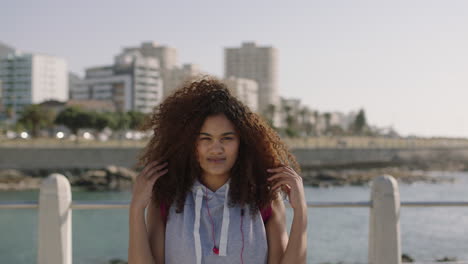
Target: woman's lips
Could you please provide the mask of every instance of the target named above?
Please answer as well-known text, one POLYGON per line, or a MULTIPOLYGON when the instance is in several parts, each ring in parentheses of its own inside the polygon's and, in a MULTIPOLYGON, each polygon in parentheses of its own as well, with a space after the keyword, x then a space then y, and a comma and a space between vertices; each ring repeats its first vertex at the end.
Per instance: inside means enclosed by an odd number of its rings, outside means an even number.
POLYGON ((208 158, 208 161, 214 163, 222 163, 227 159, 225 158, 208 158))

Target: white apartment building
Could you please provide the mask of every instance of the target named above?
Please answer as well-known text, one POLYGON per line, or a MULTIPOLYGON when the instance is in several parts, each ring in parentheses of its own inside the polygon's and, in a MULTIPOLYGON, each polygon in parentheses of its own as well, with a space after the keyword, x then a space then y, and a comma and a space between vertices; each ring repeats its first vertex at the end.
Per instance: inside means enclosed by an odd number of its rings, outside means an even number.
POLYGON ((249 107, 251 111, 256 112, 258 111, 258 85, 256 81, 247 79, 231 77, 224 80, 224 82, 233 95, 237 97, 240 101, 249 107))
POLYGON ((339 125, 345 130, 349 129, 354 123, 357 116, 357 112, 353 111, 350 112, 342 115, 339 122, 339 125))
POLYGON ((260 47, 252 42, 246 42, 239 48, 225 48, 224 53, 224 76, 226 79, 232 76, 242 78, 254 80, 258 83, 258 108, 260 113, 264 113, 268 109, 269 105, 279 106, 280 101, 278 94, 278 51, 272 47, 260 47))
POLYGON ((132 47, 124 48, 123 53, 129 53, 137 51, 144 57, 152 57, 158 59, 159 63, 161 69, 172 69, 177 66, 177 50, 174 48, 168 46, 160 45, 156 42, 143 42, 140 47, 132 47))
POLYGON ((160 72, 161 78, 163 81, 163 96, 164 98, 171 94, 181 85, 186 81, 199 74, 199 69, 197 65, 191 64, 186 64, 181 67, 178 66, 177 57, 177 49, 168 46, 160 45, 156 42, 143 42, 140 47, 132 47, 124 48, 123 53, 139 52, 144 58, 156 58, 159 62, 161 71, 160 72))
POLYGON ((15 49, 14 48, 9 46, 5 44, 0 42, 0 58, 5 57, 6 57, 10 54, 14 54, 15 53, 15 49))
POLYGON ((163 85, 160 75, 160 70, 158 60, 154 58, 144 58, 139 51, 127 51, 115 57, 115 64, 111 66, 98 67, 87 69, 85 78, 72 92, 72 98, 78 100, 87 100, 91 99, 107 101, 112 101, 118 110, 123 111, 127 111, 132 110, 147 113, 151 112, 154 107, 160 103, 162 99, 163 85))
POLYGON ((163 75, 164 89, 164 97, 168 96, 174 92, 179 88, 186 82, 201 74, 201 71, 198 65, 194 64, 185 64, 181 67, 175 67, 171 69, 166 69, 162 70, 163 75))
MULTIPOLYGON (((13 113, 13 119, 16 119, 25 106, 39 103, 49 100, 65 101, 69 99, 68 84, 68 75, 67 64, 65 60, 58 57, 40 54, 18 54, 11 54, 6 57, 0 58, 0 80, 2 80, 2 95, 3 105, 5 109, 10 109, 13 113)), ((5 116, 5 111, 1 113, 3 119, 5 116)))
POLYGON ((80 84, 73 89, 70 97, 75 100, 89 100, 93 99, 95 100, 112 101, 118 110, 123 111, 127 111, 132 109, 132 79, 131 75, 115 75, 111 67, 109 72, 107 67, 95 68, 87 69, 86 79, 80 82, 80 84))
POLYGON ((72 93, 77 89, 79 89, 79 86, 82 81, 82 78, 76 74, 71 72, 70 71, 68 76, 69 86, 69 98, 72 98, 72 93))

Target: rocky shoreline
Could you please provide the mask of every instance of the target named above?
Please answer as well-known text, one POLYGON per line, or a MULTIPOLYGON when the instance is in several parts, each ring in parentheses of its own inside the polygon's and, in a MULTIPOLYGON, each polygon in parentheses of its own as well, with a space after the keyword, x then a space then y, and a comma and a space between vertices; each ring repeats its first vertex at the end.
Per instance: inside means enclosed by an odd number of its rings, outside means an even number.
POLYGON ((137 172, 126 168, 111 165, 99 170, 79 170, 75 169, 67 170, 42 170, 34 172, 10 169, 4 170, 0 170, 0 191, 15 190, 28 190, 39 189, 42 179, 53 173, 59 173, 67 177, 73 187, 82 187, 88 190, 93 191, 123 190, 127 190, 131 188, 133 182, 138 174, 137 172))
POLYGON ((432 183, 449 182, 453 182, 454 178, 443 177, 435 177, 429 175, 428 171, 416 170, 406 168, 394 167, 385 167, 383 168, 361 169, 322 170, 305 172, 302 173, 304 184, 309 186, 318 187, 345 186, 349 185, 360 186, 368 184, 375 177, 383 175, 390 175, 397 179, 400 183, 409 184, 416 182, 428 182, 432 183))
MULTIPOLYGON (((42 179, 52 173, 59 173, 65 175, 69 180, 73 187, 82 187, 91 191, 129 190, 137 176, 138 172, 130 169, 111 165, 99 170, 79 170, 75 169, 65 170, 54 170, 26 171, 9 169, 7 170, 0 170, 0 191, 15 190, 24 190, 39 189, 42 179)), ((432 167, 425 167, 423 171, 421 167, 407 166, 386 166, 378 168, 316 168, 304 170, 301 173, 305 185, 315 187, 327 187, 352 185, 359 186, 366 185, 374 178, 381 175, 391 175, 396 178, 400 183, 409 184, 416 182, 428 182, 432 183, 449 182, 453 182, 454 179, 446 177, 436 177, 429 175, 429 171, 439 170, 444 171, 466 171, 466 168, 458 166, 432 167)))

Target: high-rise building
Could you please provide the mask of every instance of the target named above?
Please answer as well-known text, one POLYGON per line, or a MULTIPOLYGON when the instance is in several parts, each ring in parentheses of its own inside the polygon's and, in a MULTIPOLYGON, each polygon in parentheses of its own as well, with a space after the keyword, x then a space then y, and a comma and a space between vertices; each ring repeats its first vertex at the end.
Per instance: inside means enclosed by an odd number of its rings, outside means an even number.
POLYGON ((224 75, 226 79, 232 76, 235 77, 255 80, 258 85, 258 109, 260 113, 264 113, 269 107, 269 105, 273 105, 278 106, 280 102, 278 94, 278 51, 272 47, 261 47, 252 42, 246 42, 239 48, 225 48, 224 53, 224 75))
POLYGON ((153 108, 161 102, 162 98, 162 81, 160 75, 159 61, 155 58, 142 56, 139 50, 127 50, 115 57, 115 64, 110 66, 96 67, 87 69, 85 78, 72 92, 72 99, 81 100, 87 100, 91 99, 107 101, 112 101, 115 105, 117 110, 122 111, 127 111, 132 110, 147 113, 151 112, 153 108))
POLYGON ((82 78, 80 78, 77 74, 70 72, 69 73, 68 77, 69 83, 69 98, 72 98, 72 93, 77 89, 79 89, 79 85, 81 84, 82 78))
POLYGON ((224 80, 224 82, 233 95, 237 97, 240 101, 250 108, 251 111, 256 112, 258 111, 258 85, 256 81, 242 78, 231 77, 224 80))
POLYGON ((143 42, 140 47, 134 47, 124 48, 123 53, 127 53, 137 51, 144 57, 153 57, 158 59, 159 63, 161 69, 171 69, 177 66, 177 50, 174 48, 168 46, 164 46, 160 45, 155 42, 143 42))
MULTIPOLYGON (((14 54, 15 52, 14 48, 11 47, 5 44, 0 42, 0 59, 9 55, 10 54, 14 54)), ((2 115, 1 113, 4 113, 6 110, 3 104, 2 93, 2 81, 0 78, 0 118, 2 115)))
POLYGON ((15 53, 15 49, 14 48, 0 42, 0 58, 8 56, 9 54, 13 54, 15 53))
POLYGON ((16 53, 0 59, 0 80, 2 80, 2 97, 3 105, 6 110, 0 113, 1 118, 5 118, 7 111, 11 112, 13 119, 16 119, 25 106, 40 103, 47 100, 53 100, 64 101, 68 100, 68 77, 67 64, 65 60, 58 57, 40 54, 24 54, 16 53))
POLYGON ((161 78, 163 81, 163 97, 166 97, 173 92, 185 81, 198 74, 199 72, 198 66, 191 64, 187 64, 180 67, 178 66, 177 57, 177 49, 167 46, 160 45, 155 42, 143 42, 140 47, 134 47, 124 48, 123 53, 134 52, 139 52, 144 58, 156 58, 159 62, 161 71, 160 72, 161 78))
POLYGON ((199 69, 198 65, 192 64, 185 64, 181 67, 175 67, 171 69, 167 69, 163 70, 164 82, 164 97, 166 97, 173 93, 176 90, 182 86, 184 82, 189 81, 201 73, 200 69, 199 69))
POLYGON ((0 79, 0 113, 4 112, 5 110, 4 106, 3 105, 2 92, 3 94, 2 87, 2 82, 0 79))

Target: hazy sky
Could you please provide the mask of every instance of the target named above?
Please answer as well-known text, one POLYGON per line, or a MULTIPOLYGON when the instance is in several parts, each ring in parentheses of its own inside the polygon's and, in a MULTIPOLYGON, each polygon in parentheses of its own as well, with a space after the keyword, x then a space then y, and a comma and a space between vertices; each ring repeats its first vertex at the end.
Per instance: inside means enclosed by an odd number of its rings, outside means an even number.
POLYGON ((280 95, 290 98, 301 98, 304 104, 320 111, 347 111, 365 108, 369 123, 381 126, 392 126, 403 135, 446 136, 468 136, 468 13, 468 1, 432 0, 378 1, 329 0, 319 1, 230 1, 214 0, 184 1, 23 1, 15 0, 2 3, 0 21, 0 41, 24 51, 45 53, 66 58, 71 71, 82 75, 86 67, 111 64, 114 56, 124 47, 140 45, 141 41, 155 41, 178 49, 179 63, 196 63, 206 72, 222 77, 223 71, 223 47, 238 47, 243 41, 253 41, 260 45, 273 46, 279 50, 279 67, 280 95))

